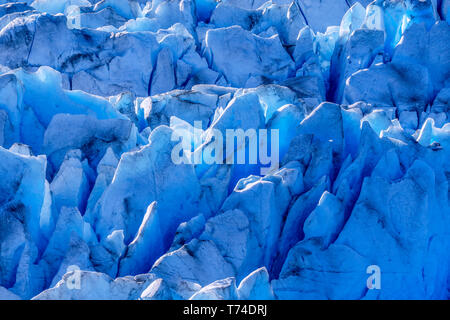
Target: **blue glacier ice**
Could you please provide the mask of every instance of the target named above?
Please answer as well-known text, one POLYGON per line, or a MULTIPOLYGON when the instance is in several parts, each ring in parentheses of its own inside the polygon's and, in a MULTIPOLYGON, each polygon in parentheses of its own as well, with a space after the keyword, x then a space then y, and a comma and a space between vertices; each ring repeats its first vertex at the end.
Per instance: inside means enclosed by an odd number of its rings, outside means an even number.
POLYGON ((31 299, 231 300, 278 299, 450 299, 450 1, 446 0, 71 0, 0 0, 0 300, 31 299), (226 138, 229 130, 242 131, 243 139, 236 138, 230 150, 226 138), (254 149, 267 153, 251 162, 254 149))

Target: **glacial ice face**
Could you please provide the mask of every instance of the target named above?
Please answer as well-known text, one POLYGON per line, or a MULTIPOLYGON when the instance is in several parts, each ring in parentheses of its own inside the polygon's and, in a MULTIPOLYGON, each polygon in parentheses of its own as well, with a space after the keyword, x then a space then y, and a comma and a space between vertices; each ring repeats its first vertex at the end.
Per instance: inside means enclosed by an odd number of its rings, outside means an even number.
MULTIPOLYGON (((450 290, 450 221, 449 198, 450 166, 450 1, 425 0, 271 0, 101 0, 16 1, 0 0, 0 259, 0 299, 448 299, 450 290), (279 167, 262 175, 262 163, 197 163, 196 158, 218 145, 214 133, 233 129, 278 130, 279 167), (181 142, 173 134, 182 131, 191 140, 185 151, 179 154, 181 164, 173 161, 172 152, 181 142), (380 289, 369 280, 373 270, 380 270, 380 289)), ((237 158, 240 150, 251 151, 243 139, 226 153, 225 158, 237 158)), ((260 141, 259 148, 268 147, 271 143, 260 141)))
POLYGON ((263 38, 244 30, 239 25, 227 28, 221 28, 207 31, 205 42, 205 51, 208 58, 208 62, 214 70, 222 73, 231 86, 240 87, 253 87, 263 84, 267 81, 272 81, 286 79, 293 70, 293 62, 286 51, 284 50, 278 37, 263 38), (234 63, 238 63, 242 67, 238 69, 234 68, 234 63), (229 60, 230 55, 234 56, 233 60, 229 60), (241 39, 236 43, 235 39, 241 39))

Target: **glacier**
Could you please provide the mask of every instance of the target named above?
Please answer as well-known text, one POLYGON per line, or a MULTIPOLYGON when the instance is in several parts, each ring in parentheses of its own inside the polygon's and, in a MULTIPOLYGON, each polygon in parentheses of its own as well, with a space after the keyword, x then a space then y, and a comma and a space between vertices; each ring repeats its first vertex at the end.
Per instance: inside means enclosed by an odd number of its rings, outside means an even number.
MULTIPOLYGON (((183 300, 362 299, 450 299, 450 0, 0 0, 0 300, 30 299, 183 300), (215 134, 237 129, 278 131, 279 166, 263 172, 262 163, 197 163, 194 158, 226 143, 214 139, 215 134), (191 141, 180 156, 183 163, 174 163, 171 153, 177 145, 172 136, 181 130, 191 141), (378 285, 372 285, 373 270, 379 270, 378 285)), ((251 152, 243 142, 224 155, 234 159, 239 151, 251 152)), ((269 142, 258 140, 258 147, 275 151, 269 142)))

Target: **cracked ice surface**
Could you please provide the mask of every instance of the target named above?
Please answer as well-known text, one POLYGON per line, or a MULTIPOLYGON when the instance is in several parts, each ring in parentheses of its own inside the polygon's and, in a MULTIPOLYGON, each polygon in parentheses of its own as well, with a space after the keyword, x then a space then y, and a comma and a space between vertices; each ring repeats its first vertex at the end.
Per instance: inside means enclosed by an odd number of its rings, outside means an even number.
POLYGON ((450 1, 410 0, 353 1, 349 0, 152 0, 57 0, 0 1, 0 299, 424 299, 449 299, 450 286, 450 26, 450 1), (252 164, 175 164, 171 158, 173 132, 182 127, 192 134, 197 120, 205 131, 243 128, 280 130, 280 167, 263 177, 252 164), (381 271, 381 288, 367 288, 368 266, 378 266, 381 271))

